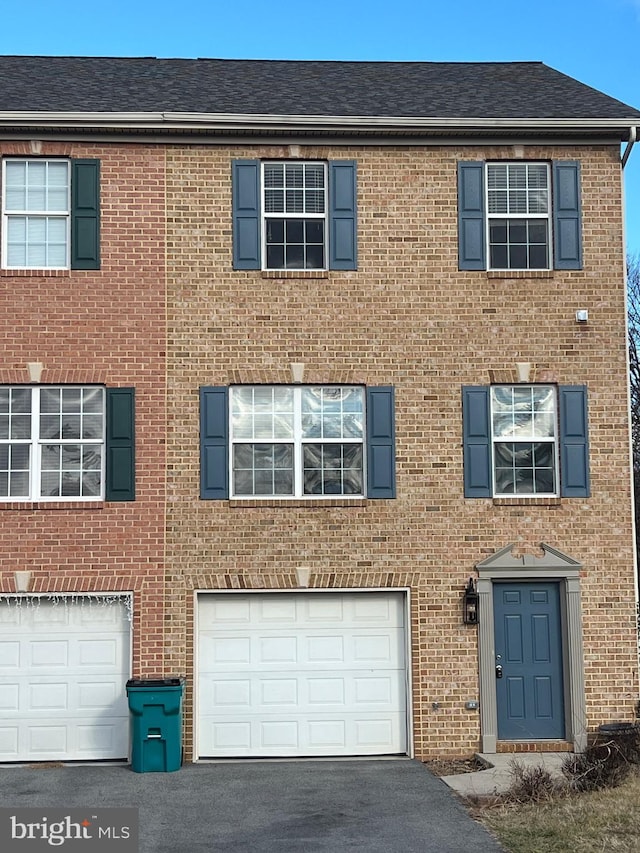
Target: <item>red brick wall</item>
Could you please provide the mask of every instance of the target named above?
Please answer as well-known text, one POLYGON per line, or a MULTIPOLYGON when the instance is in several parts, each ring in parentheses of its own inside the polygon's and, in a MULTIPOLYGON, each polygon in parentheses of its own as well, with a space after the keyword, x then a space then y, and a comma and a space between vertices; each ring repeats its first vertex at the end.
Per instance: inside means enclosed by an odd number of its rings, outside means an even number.
POLYGON ((113 503, 0 503, 0 590, 14 592, 14 571, 27 570, 33 574, 30 591, 45 593, 68 591, 134 591, 134 674, 139 675, 164 675, 163 648, 163 588, 165 431, 165 392, 164 151, 158 146, 64 143, 4 143, 0 143, 0 155, 97 157, 101 163, 101 269, 97 271, 0 271, 3 310, 0 319, 0 383, 28 383, 27 361, 43 363, 42 383, 103 383, 108 386, 134 386, 136 390, 136 502, 113 503), (141 656, 140 637, 144 637, 144 651, 141 656))

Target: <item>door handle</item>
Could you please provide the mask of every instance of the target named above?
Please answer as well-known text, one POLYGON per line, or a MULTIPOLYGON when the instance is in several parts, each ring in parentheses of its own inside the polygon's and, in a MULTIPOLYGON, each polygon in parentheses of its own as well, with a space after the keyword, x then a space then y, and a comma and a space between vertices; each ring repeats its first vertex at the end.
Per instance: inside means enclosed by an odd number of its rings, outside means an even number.
POLYGON ((497 664, 495 668, 495 672, 496 676, 497 679, 501 679, 503 676, 503 669, 502 665, 497 664))

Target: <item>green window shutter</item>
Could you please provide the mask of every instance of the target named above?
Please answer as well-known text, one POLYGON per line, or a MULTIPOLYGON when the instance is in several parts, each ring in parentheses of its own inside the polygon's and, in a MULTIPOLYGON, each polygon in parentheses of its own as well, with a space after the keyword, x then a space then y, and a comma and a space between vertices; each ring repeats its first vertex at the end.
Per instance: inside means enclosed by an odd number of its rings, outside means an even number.
POLYGON ((106 483, 105 496, 107 501, 135 501, 135 419, 134 414, 135 392, 134 388, 108 388, 106 392, 106 483))
POLYGON ((485 230, 484 162, 480 161, 458 162, 458 242, 459 270, 486 270, 485 230))
POLYGON ((573 270, 582 269, 582 240, 580 174, 580 163, 576 161, 553 161, 553 210, 554 232, 554 269, 573 270))
POLYGON ((100 269, 99 221, 100 215, 99 206, 99 174, 100 164, 98 160, 82 159, 71 159, 71 269, 100 269))
POLYGON ((201 499, 223 500, 229 498, 228 453, 229 432, 228 419, 228 387, 201 387, 200 392, 200 455, 201 499))
POLYGON ((355 161, 329 161, 329 268, 335 270, 357 270, 357 186, 355 161))
POLYGON ((387 499, 396 497, 395 454, 395 421, 394 388, 390 386, 366 388, 367 458, 367 497, 371 499, 387 499))
POLYGON ((232 166, 233 268, 239 270, 260 269, 261 258, 260 211, 260 160, 234 160, 232 166))
POLYGON ((559 391, 560 455, 561 479, 561 496, 566 497, 590 497, 588 424, 587 403, 587 386, 560 386, 559 391))
POLYGON ((492 496, 492 474, 489 388, 485 386, 466 386, 462 388, 463 400, 463 438, 464 494, 465 498, 483 498, 492 496))

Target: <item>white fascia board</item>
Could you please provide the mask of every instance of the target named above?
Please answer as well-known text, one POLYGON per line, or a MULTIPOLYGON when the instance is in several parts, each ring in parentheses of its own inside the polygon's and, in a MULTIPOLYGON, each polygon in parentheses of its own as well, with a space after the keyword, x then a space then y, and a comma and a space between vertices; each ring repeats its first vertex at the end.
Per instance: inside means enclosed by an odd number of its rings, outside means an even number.
POLYGON ((637 117, 603 118, 498 118, 491 117, 465 118, 370 116, 277 115, 257 114, 210 114, 178 112, 66 112, 2 111, 0 115, 0 127, 18 126, 135 129, 178 129, 195 128, 217 130, 299 129, 366 130, 406 131, 411 130, 479 130, 582 131, 615 131, 627 138, 631 127, 640 123, 637 117))

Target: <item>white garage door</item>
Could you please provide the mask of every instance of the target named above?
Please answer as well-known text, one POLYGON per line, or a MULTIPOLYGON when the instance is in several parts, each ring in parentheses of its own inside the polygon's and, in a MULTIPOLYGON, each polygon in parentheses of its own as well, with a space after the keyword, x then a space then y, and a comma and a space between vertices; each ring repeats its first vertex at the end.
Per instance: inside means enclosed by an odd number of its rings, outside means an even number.
POLYGON ((128 708, 125 685, 130 673, 130 629, 124 602, 87 597, 70 600, 61 596, 55 602, 35 597, 17 607, 15 600, 0 602, 0 761, 76 760, 126 758, 128 754, 128 708))
POLYGON ((407 753, 407 691, 405 657, 404 596, 400 592, 343 593, 205 594, 199 595, 198 690, 198 757, 339 756, 407 753))

